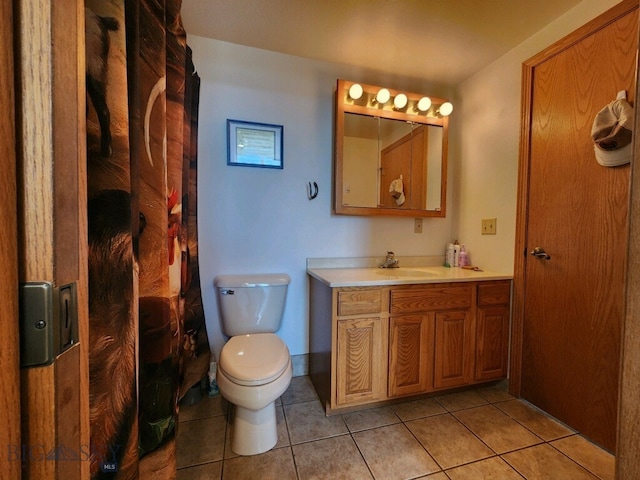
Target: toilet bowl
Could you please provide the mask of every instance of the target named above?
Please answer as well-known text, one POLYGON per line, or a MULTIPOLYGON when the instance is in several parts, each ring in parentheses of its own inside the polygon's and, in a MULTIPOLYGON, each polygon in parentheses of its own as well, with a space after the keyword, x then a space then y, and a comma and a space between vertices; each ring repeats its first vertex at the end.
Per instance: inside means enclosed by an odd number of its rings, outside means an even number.
POLYGON ((217 378, 218 386, 223 396, 235 406, 230 448, 238 455, 254 455, 268 451, 277 444, 277 426, 275 408, 275 400, 281 396, 289 386, 292 376, 292 365, 288 349, 282 340, 274 334, 264 333, 232 337, 223 348, 218 365, 217 378))
POLYGON ((234 417, 231 429, 231 450, 240 455, 257 455, 273 448, 278 441, 275 401, 288 387, 293 375, 289 350, 286 345, 275 333, 280 328, 290 279, 286 273, 267 274, 219 275, 214 282, 218 296, 223 333, 230 338, 222 349, 218 363, 217 379, 220 392, 228 401, 235 405, 234 417))

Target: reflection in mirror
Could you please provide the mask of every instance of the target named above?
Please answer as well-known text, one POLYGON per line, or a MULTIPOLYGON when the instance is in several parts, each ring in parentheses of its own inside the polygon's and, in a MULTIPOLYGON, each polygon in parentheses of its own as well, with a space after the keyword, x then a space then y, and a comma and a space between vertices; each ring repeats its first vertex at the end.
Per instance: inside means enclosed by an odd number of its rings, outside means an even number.
MULTIPOLYGON (((446 168, 447 120, 429 113, 433 111, 410 114, 393 107, 389 110, 366 97, 356 101, 340 95, 341 87, 345 93, 353 83, 338 81, 336 131, 336 148, 335 213, 359 215, 391 215, 432 216, 441 217, 445 216, 444 200, 446 195, 446 168)), ((407 94, 409 100, 405 110, 419 112, 417 105, 422 96, 407 94)), ((378 87, 364 86, 365 92, 378 92, 378 87)), ((392 91, 391 96, 400 96, 398 92, 392 91)), ((441 105, 444 99, 436 99, 441 105)))

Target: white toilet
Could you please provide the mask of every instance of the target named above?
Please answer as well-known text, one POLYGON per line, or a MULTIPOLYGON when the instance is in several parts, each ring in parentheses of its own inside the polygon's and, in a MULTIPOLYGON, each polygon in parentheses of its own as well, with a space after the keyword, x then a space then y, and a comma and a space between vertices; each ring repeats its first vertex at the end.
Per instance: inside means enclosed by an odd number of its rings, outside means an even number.
POLYGON ((224 275, 216 277, 214 284, 218 295, 223 331, 230 338, 223 348, 218 362, 217 381, 221 393, 231 403, 235 405, 235 415, 232 429, 231 448, 237 455, 256 455, 270 450, 277 442, 277 427, 274 401, 289 387, 292 376, 292 366, 289 351, 286 345, 275 333, 280 327, 290 278, 287 274, 254 274, 250 275, 224 275))

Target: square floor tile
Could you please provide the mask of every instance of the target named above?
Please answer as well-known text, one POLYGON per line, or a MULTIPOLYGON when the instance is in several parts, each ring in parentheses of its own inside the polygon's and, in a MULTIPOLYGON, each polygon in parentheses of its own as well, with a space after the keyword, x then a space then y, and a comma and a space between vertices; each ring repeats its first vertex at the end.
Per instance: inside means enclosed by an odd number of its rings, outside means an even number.
POLYGON ((401 420, 405 421, 446 413, 445 409, 433 399, 429 398, 430 399, 423 399, 405 402, 393 405, 390 407, 401 420))
POLYGON ((182 468, 215 461, 222 460, 224 451, 224 442, 226 431, 226 416, 217 416, 204 419, 182 422, 178 424, 177 431, 177 447, 176 458, 177 468, 182 468))
POLYGON ((443 472, 439 472, 434 474, 423 477, 419 477, 419 478, 415 480, 450 480, 448 476, 443 472))
POLYGON ((540 438, 536 436, 520 424, 492 405, 478 407, 459 411, 453 413, 454 416, 465 425, 487 445, 497 453, 503 453, 514 450, 537 444, 543 442, 540 438))
POLYGON ((563 452, 572 459, 603 480, 615 480, 615 457, 610 453, 600 448, 579 435, 573 435, 551 442, 551 445, 563 452))
POLYGON ((503 460, 498 457, 494 457, 461 466, 447 471, 447 476, 452 480, 522 480, 522 477, 510 466, 503 460))
POLYGON ((292 453, 290 448, 274 449, 259 455, 237 457, 225 460, 223 471, 222 480, 295 480, 297 479, 292 453))
POLYGON ((390 407, 386 406, 384 407, 375 408, 344 414, 342 416, 344 421, 351 432, 353 432, 392 424, 401 423, 399 418, 390 407))
POLYGON ((458 392, 441 396, 435 397, 436 401, 449 412, 465 409, 488 404, 487 400, 481 397, 476 390, 465 390, 467 391, 458 392))
POLYGON ((226 415, 228 411, 228 402, 219 393, 218 395, 211 397, 205 395, 198 403, 191 405, 180 405, 179 410, 179 422, 189 421, 198 419, 207 418, 215 416, 226 415))
POLYGON ((309 376, 300 376, 298 377, 293 377, 289 386, 281 397, 282 404, 285 405, 310 401, 317 400, 318 397, 309 376))
POLYGON ((222 461, 218 461, 201 465, 177 470, 176 480, 220 480, 222 472, 222 461))
POLYGON ((406 427, 402 424, 397 424, 354 433, 353 437, 359 449, 376 480, 402 480, 439 471, 440 469, 436 463, 406 427))
POLYGON ((495 453, 485 445, 454 417, 450 413, 411 421, 406 423, 406 425, 441 467, 445 469, 493 456, 495 453))
POLYGON ((335 437, 297 445, 292 447, 298 474, 300 480, 313 480, 340 479, 349 480, 356 479, 360 480, 373 479, 364 460, 350 435, 343 435, 335 437))
POLYGON ((502 455, 502 458, 506 461, 522 475, 528 480, 597 480, 597 477, 588 472, 582 467, 546 443, 536 446, 502 455))
POLYGON ((511 395, 499 385, 492 385, 494 386, 481 387, 476 390, 479 395, 485 400, 490 403, 495 403, 507 401, 516 399, 511 395))
POLYGON ((523 400, 513 400, 506 402, 495 404, 495 406, 526 427, 545 441, 549 441, 576 433, 553 418, 523 400))
POLYGON ((290 438, 292 444, 306 442, 348 433, 347 427, 341 415, 327 416, 319 400, 309 402, 299 403, 284 406, 284 411, 290 438))

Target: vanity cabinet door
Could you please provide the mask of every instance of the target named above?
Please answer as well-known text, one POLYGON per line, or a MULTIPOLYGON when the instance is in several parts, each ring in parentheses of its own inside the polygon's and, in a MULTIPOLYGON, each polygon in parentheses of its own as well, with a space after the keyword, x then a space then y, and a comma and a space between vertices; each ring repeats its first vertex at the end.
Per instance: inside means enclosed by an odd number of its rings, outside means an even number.
POLYGON ((436 389, 448 388, 466 385, 472 382, 474 373, 475 349, 475 317, 471 311, 457 310, 459 311, 437 312, 435 316, 435 361, 434 384, 436 389))
POLYGON ((484 381, 505 378, 507 374, 508 350, 509 318, 510 311, 508 306, 496 306, 494 307, 479 307, 478 311, 476 365, 475 377, 477 381, 484 381))
POLYGON ((509 341, 510 297, 511 281, 499 281, 482 283, 478 285, 477 336, 477 343, 475 377, 476 381, 483 381, 506 378, 508 357, 509 341))
POLYGON ((337 406, 366 403, 386 399, 386 381, 387 375, 386 360, 387 331, 381 317, 372 317, 338 320, 337 337, 337 360, 336 364, 337 384, 337 406))
POLYGON ((427 314, 390 317, 389 334, 389 396, 393 397, 427 392, 433 390, 432 378, 434 355, 434 336, 435 316, 433 312, 427 314))

